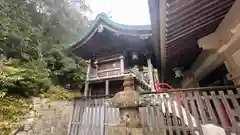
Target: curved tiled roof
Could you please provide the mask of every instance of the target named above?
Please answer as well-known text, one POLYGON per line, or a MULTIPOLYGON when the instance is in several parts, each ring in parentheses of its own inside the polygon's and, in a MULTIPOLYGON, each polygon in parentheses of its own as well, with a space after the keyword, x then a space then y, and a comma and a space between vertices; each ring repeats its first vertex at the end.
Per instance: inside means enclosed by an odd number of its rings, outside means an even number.
POLYGON ((158 60, 158 55, 155 53, 158 53, 157 49, 157 45, 152 41, 152 30, 151 25, 127 25, 116 23, 112 21, 108 18, 106 14, 102 13, 101 12, 91 24, 89 29, 83 37, 78 41, 69 47, 68 51, 72 52, 76 56, 85 59, 91 59, 110 56, 117 54, 129 54, 132 52, 138 52, 142 56, 147 55, 151 57, 154 67, 158 67, 160 62, 158 60))
POLYGON ((78 41, 72 45, 70 46, 71 50, 73 50, 81 46, 89 40, 99 29, 101 27, 105 28, 117 34, 131 35, 134 36, 150 36, 152 35, 151 26, 149 25, 129 25, 121 24, 111 21, 105 13, 100 13, 102 14, 97 15, 96 19, 92 22, 90 28, 82 38, 78 41))

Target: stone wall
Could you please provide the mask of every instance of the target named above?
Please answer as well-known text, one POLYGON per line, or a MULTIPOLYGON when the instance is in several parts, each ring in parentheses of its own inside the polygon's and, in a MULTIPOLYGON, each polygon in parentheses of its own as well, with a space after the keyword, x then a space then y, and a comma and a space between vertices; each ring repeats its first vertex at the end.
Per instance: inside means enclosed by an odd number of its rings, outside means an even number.
POLYGON ((35 98, 33 99, 34 105, 34 111, 30 112, 30 114, 26 116, 25 120, 21 122, 22 126, 23 127, 13 132, 15 133, 12 134, 19 135, 65 135, 67 134, 69 118, 72 110, 72 105, 71 101, 50 101, 50 102, 46 99, 35 98))

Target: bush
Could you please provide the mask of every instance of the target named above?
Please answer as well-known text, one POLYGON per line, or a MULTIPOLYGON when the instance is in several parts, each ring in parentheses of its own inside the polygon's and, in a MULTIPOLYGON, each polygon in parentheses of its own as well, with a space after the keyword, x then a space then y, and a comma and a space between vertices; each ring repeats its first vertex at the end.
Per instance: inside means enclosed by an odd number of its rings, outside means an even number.
POLYGON ((39 63, 35 61, 30 62, 26 64, 15 66, 17 64, 12 60, 2 60, 0 63, 1 64, 0 71, 1 76, 0 77, 0 89, 6 91, 9 95, 13 94, 15 95, 30 96, 35 95, 42 91, 47 90, 51 85, 51 80, 49 77, 49 71, 45 69, 43 65, 41 67, 41 63, 39 63))
POLYGON ((70 100, 74 97, 82 95, 79 93, 81 92, 71 92, 65 91, 63 87, 59 86, 52 86, 45 92, 43 92, 38 95, 42 98, 47 98, 51 100, 51 101, 58 100, 70 100))
POLYGON ((12 130, 12 129, 16 129, 20 127, 19 123, 20 121, 26 113, 27 114, 31 109, 32 111, 32 104, 30 100, 24 98, 9 96, 2 96, 6 94, 5 92, 0 91, 0 95, 3 95, 1 96, 0 97, 0 132, 1 130, 0 135, 6 135, 11 134, 12 130))

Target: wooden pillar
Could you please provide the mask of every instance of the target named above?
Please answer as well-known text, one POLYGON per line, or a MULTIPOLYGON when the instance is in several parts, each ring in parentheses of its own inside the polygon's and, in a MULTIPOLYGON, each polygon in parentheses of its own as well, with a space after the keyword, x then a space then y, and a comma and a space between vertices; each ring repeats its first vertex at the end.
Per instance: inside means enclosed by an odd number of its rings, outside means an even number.
POLYGON ((84 96, 88 96, 89 83, 88 81, 85 81, 85 87, 84 92, 84 96))
POLYGON ((91 60, 89 60, 88 63, 87 71, 85 84, 84 95, 84 96, 88 96, 89 84, 90 75, 91 69, 91 60))
POLYGON ((120 56, 120 66, 121 74, 124 74, 124 56, 120 56))
POLYGON ((105 83, 105 95, 109 95, 109 80, 106 80, 105 83))
POLYGON ((150 81, 151 91, 155 91, 154 85, 153 74, 153 69, 152 65, 151 60, 150 58, 147 59, 148 69, 148 76, 150 81))
POLYGON ((88 91, 88 96, 92 96, 92 87, 90 85, 88 91))
POLYGON ((98 60, 95 60, 94 64, 96 68, 95 69, 95 74, 96 76, 94 77, 98 78, 98 60))

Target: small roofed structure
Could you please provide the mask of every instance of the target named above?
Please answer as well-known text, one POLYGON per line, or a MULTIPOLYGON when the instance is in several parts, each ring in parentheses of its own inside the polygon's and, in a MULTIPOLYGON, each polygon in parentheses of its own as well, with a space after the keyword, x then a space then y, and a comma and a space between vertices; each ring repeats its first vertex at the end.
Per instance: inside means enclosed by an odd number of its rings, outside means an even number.
MULTIPOLYGON (((82 39, 81 39, 70 47, 71 52, 76 56, 84 59, 89 61, 88 73, 87 74, 85 89, 85 96, 89 95, 88 89, 92 89, 96 87, 97 91, 102 94, 109 94, 109 90, 103 90, 100 92, 101 82, 107 82, 103 85, 104 89, 109 89, 108 87, 112 84, 117 82, 113 82, 113 80, 122 80, 125 75, 129 74, 129 70, 134 67, 139 70, 147 69, 147 76, 150 81, 149 87, 152 86, 154 91, 153 78, 153 67, 158 67, 160 62, 157 60, 159 55, 157 55, 158 51, 155 46, 152 39, 152 31, 150 25, 129 25, 119 24, 114 22, 110 20, 106 14, 101 13, 95 19, 90 26, 89 30, 82 39), (113 83, 108 84, 110 80, 113 83), (89 88, 90 84, 92 88, 89 88)), ((118 82, 120 88, 122 83, 123 82, 118 82)), ((90 96, 94 93, 90 92, 90 96)), ((117 88, 115 89, 121 90, 117 88)))
POLYGON ((71 46, 71 51, 77 56, 82 58, 86 60, 92 59, 109 56, 123 53, 126 55, 132 52, 136 52, 140 55, 151 55, 152 61, 155 67, 156 66, 154 47, 155 47, 152 40, 152 31, 150 25, 129 25, 119 24, 114 22, 110 20, 106 14, 100 13, 92 23, 89 30, 82 39, 77 42, 71 46))

